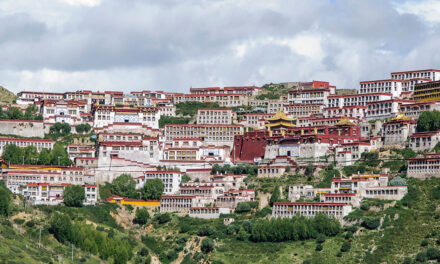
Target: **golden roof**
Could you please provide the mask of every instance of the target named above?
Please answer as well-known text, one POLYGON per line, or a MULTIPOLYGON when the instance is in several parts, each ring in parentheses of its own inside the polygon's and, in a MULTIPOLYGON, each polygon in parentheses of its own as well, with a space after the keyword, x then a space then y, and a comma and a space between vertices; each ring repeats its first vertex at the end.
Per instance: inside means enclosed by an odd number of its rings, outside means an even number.
POLYGON ((334 125, 337 126, 353 126, 356 124, 352 122, 347 118, 349 117, 343 117, 339 122, 334 125))
POLYGON ((403 112, 399 112, 399 114, 395 117, 390 119, 390 121, 407 121, 411 120, 411 118, 406 116, 403 112))
POLYGON ((284 111, 278 111, 275 115, 267 119, 266 120, 270 122, 270 121, 274 121, 283 120, 291 122, 293 119, 287 116, 284 111))

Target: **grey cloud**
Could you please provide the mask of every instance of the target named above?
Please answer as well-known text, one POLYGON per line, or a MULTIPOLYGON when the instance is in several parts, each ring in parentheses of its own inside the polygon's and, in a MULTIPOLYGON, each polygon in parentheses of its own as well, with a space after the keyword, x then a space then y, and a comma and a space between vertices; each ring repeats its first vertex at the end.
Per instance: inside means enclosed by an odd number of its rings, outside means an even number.
MULTIPOLYGON (((416 16, 398 13, 390 1, 379 0, 365 1, 342 0, 338 1, 197 1, 149 1, 131 0, 125 1, 107 0, 94 7, 63 7, 67 20, 58 27, 47 27, 43 22, 32 17, 32 11, 28 14, 0 14, 0 23, 8 26, 0 28, 0 79, 12 86, 17 83, 17 77, 9 79, 5 72, 19 72, 26 70, 35 73, 44 69, 57 70, 74 76, 76 72, 89 73, 92 79, 95 71, 100 71, 99 77, 106 80, 87 83, 83 79, 75 89, 84 88, 106 90, 114 87, 87 87, 112 84, 117 76, 132 85, 122 88, 130 91, 133 87, 179 91, 195 86, 263 84, 269 82, 326 79, 339 86, 350 88, 357 87, 360 80, 387 78, 390 71, 419 67, 440 67, 439 59, 435 53, 439 43, 437 26, 428 26, 416 16), (304 32, 321 36, 322 59, 318 60, 297 54, 287 46, 267 40, 292 39, 304 32), (244 55, 240 57, 235 54, 236 45, 249 44, 244 55), (115 71, 124 72, 127 76, 114 74, 115 71)), ((60 89, 72 89, 72 84, 59 83, 60 89)))

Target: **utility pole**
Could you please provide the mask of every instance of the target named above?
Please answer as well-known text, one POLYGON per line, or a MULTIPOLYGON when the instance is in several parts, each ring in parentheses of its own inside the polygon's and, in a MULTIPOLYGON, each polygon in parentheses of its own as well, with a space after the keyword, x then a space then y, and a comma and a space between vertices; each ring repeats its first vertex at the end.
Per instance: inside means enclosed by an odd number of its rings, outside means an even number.
POLYGON ((74 245, 72 244, 71 243, 72 247, 72 253, 71 258, 73 262, 73 258, 74 254, 73 256, 74 249, 74 245))
POLYGON ((22 165, 24 165, 24 156, 22 156, 22 165))
POLYGON ((59 156, 57 157, 58 161, 58 166, 60 166, 60 158, 62 157, 59 156))

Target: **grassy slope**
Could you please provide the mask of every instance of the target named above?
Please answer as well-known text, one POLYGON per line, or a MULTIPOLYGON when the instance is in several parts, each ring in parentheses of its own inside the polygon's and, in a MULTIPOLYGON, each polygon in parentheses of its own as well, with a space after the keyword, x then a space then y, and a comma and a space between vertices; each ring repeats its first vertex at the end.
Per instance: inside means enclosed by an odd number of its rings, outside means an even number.
POLYGON ((0 86, 0 102, 7 103, 12 103, 12 101, 16 99, 16 95, 5 88, 4 87, 0 86))
POLYGON ((383 217, 387 219, 379 230, 368 230, 361 228, 352 240, 352 249, 340 257, 336 256, 342 244, 345 240, 342 235, 329 239, 323 244, 324 248, 320 253, 315 251, 316 244, 314 240, 277 243, 262 243, 242 242, 234 240, 228 240, 220 241, 212 256, 212 260, 220 260, 226 263, 301 263, 305 260, 309 260, 313 263, 379 263, 383 262, 392 263, 402 263, 404 257, 413 257, 418 253, 427 249, 421 246, 421 241, 434 232, 434 235, 428 238, 429 246, 440 249, 436 242, 440 235, 440 213, 435 212, 440 201, 430 198, 433 187, 440 186, 440 179, 432 179, 425 181, 421 181, 410 179, 410 184, 416 187, 416 197, 412 199, 409 207, 399 208, 391 207, 385 210, 363 212, 362 217, 383 217))

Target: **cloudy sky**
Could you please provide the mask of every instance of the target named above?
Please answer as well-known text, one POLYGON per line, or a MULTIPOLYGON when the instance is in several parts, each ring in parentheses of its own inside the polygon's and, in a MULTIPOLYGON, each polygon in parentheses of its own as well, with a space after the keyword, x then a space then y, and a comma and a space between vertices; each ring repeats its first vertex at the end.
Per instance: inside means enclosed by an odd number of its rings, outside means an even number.
POLYGON ((59 91, 88 89, 95 90, 120 90, 127 91, 143 89, 186 92, 191 87, 246 85, 261 85, 271 82, 326 80, 341 88, 358 88, 358 81, 388 78, 391 71, 440 67, 440 1, 432 0, 407 1, 403 0, 332 0, 276 1, 242 0, 220 1, 184 0, 0 0, 0 84, 15 92, 26 90, 59 91))

